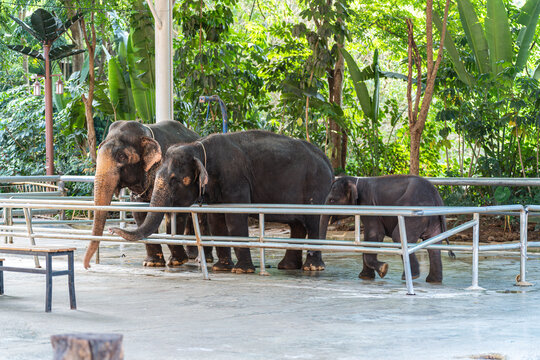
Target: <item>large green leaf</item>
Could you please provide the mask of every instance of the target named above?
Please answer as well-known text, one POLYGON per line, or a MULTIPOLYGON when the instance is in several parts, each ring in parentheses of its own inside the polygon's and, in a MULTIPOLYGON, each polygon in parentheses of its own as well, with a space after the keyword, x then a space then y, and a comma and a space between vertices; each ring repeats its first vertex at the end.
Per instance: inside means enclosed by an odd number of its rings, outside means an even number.
MULTIPOLYGON (((128 41, 127 54, 127 58, 131 87, 134 101, 137 111, 137 113, 143 122, 147 123, 151 123, 155 122, 155 88, 153 82, 147 83, 143 80, 151 81, 147 78, 139 76, 148 72, 143 70, 144 66, 149 64, 140 61, 141 59, 136 55, 140 52, 133 48, 133 43, 131 40, 131 33, 128 41)), ((151 65, 153 66, 153 60, 151 65)))
POLYGON ((488 46, 492 73, 494 75, 498 74, 504 67, 504 63, 512 63, 513 53, 512 37, 506 10, 502 0, 487 0, 487 17, 485 21, 485 29, 488 46))
POLYGON ((533 78, 540 81, 540 64, 539 64, 536 69, 533 75, 533 78))
POLYGON ((526 64, 530 51, 530 47, 534 39, 536 28, 540 14, 540 0, 528 0, 521 9, 521 13, 517 20, 519 24, 523 25, 518 38, 519 48, 516 64, 517 71, 520 72, 526 64))
POLYGON ((69 45, 62 45, 51 49, 49 56, 51 61, 55 60, 59 60, 66 57, 74 55, 79 54, 86 51, 83 49, 79 49, 73 50, 75 46, 75 45, 71 44, 69 45))
POLYGON ((358 67, 356 63, 350 54, 343 48, 339 49, 343 55, 346 62, 353 81, 354 88, 363 111, 366 117, 373 118, 373 104, 366 85, 364 81, 364 76, 358 67))
POLYGON ((19 19, 10 15, 8 16, 17 23, 24 30, 30 34, 35 38, 40 41, 44 41, 45 39, 42 35, 38 33, 31 27, 26 24, 26 23, 19 19))
POLYGON ((481 74, 491 73, 488 44, 485 37, 482 27, 475 12, 475 8, 469 0, 457 0, 460 17, 461 22, 469 44, 474 54, 478 69, 481 74))
POLYGON ((40 8, 35 11, 31 16, 31 21, 32 27, 36 33, 40 34, 44 42, 45 41, 53 41, 58 38, 57 32, 61 26, 61 22, 49 12, 45 10, 40 8))
POLYGON ((21 45, 6 45, 8 48, 15 51, 23 54, 37 59, 44 60, 43 54, 37 51, 32 49, 32 48, 21 45))
POLYGON ((108 64, 109 90, 111 103, 115 109, 117 120, 134 120, 136 116, 135 115, 136 110, 131 88, 129 83, 127 83, 122 70, 118 58, 111 58, 108 64))
MULTIPOLYGON (((469 86, 473 86, 475 81, 471 74, 467 71, 464 64, 461 59, 452 36, 447 27, 445 34, 444 46, 454 66, 455 71, 458 76, 459 80, 469 86)), ((433 20, 440 33, 442 33, 443 24, 441 19, 438 13, 434 12, 433 15, 433 20)))

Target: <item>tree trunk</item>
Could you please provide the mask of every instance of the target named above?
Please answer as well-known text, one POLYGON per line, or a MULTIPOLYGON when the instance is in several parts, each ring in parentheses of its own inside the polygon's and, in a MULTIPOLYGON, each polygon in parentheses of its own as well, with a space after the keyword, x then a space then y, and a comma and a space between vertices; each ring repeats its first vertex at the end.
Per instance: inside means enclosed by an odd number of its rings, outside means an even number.
POLYGON ((124 358, 122 343, 123 336, 120 334, 99 334, 84 333, 80 334, 64 334, 51 336, 51 341, 54 351, 53 360, 100 360, 104 359, 115 360, 123 360, 124 358))
POLYGON ((83 17, 81 20, 81 26, 87 47, 89 60, 89 72, 88 77, 89 86, 87 95, 82 94, 82 98, 85 108, 88 146, 91 159, 94 164, 96 163, 97 154, 96 147, 97 143, 94 123, 92 106, 94 94, 95 80, 95 76, 94 59, 97 40, 96 36, 94 20, 94 15, 92 12, 90 24, 91 37, 88 36, 85 22, 83 17))
MULTIPOLYGON (((70 28, 72 40, 78 50, 83 48, 83 41, 82 24, 77 20, 70 28)), ((67 78, 74 72, 82 70, 84 62, 84 54, 77 54, 71 57, 72 61, 72 67, 71 71, 68 70, 65 74, 67 78)), ((71 18, 76 15, 77 11, 76 10, 77 8, 72 0, 64 0, 66 5, 66 9, 67 15, 71 18)))
MULTIPOLYGON (((330 118, 328 119, 329 135, 328 139, 330 152, 329 156, 333 169, 344 169, 346 165, 347 143, 347 135, 334 119, 330 118)), ((334 69, 329 70, 328 82, 329 86, 329 101, 338 105, 341 106, 342 102, 342 94, 344 70, 344 59, 340 51, 334 69)))
POLYGON ((436 75, 442 59, 444 41, 448 16, 449 0, 446 0, 443 23, 436 62, 433 61, 433 24, 432 20, 433 0, 427 0, 426 5, 426 40, 427 70, 424 93, 422 98, 421 86, 422 82, 422 62, 414 39, 413 24, 411 19, 407 19, 408 45, 408 78, 407 93, 409 122, 410 142, 410 166, 409 173, 413 175, 419 175, 420 163, 420 144, 422 135, 428 115, 434 91, 436 75), (416 82, 416 98, 413 104, 412 95, 412 81, 413 63, 417 71, 416 82))

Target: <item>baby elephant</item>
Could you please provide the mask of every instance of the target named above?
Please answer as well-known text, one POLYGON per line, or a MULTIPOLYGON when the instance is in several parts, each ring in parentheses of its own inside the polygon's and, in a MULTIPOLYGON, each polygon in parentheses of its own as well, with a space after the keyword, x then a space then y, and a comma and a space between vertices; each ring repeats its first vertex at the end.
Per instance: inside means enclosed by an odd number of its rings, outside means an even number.
MULTIPOLYGON (((417 176, 401 175, 365 178, 342 177, 335 180, 326 199, 326 205, 364 205, 387 206, 444 206, 443 202, 436 188, 427 180, 417 176)), ((364 226, 364 241, 380 242, 387 236, 391 237, 394 242, 401 242, 397 217, 383 216, 362 216, 361 220, 364 226)), ((433 216, 429 217, 409 217, 405 219, 408 243, 416 243, 419 238, 425 240, 446 231, 446 222, 444 216, 433 216)), ((363 279, 374 279, 376 270, 381 278, 387 274, 388 264, 377 260, 377 254, 363 254, 363 270, 358 276, 363 279)), ((440 250, 428 249, 430 264, 430 270, 426 282, 442 282, 442 266, 440 250)), ((413 278, 418 278, 420 274, 418 261, 415 254, 410 254, 411 269, 413 278)), ((321 216, 320 238, 326 238, 329 216, 321 216)))

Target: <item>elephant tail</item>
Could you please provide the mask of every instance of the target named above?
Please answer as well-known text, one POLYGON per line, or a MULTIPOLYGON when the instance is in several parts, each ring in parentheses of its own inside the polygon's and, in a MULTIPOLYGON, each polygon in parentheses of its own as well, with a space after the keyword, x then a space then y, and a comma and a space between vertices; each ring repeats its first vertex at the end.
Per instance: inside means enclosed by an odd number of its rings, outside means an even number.
MULTIPOLYGON (((444 215, 440 215, 439 218, 440 225, 441 229, 441 232, 446 232, 447 230, 447 228, 446 219, 444 215)), ((448 253, 449 257, 453 259, 457 258, 456 257, 455 253, 451 250, 449 250, 448 253)), ((449 240, 447 237, 445 240, 448 246, 449 244, 450 246, 449 240)))

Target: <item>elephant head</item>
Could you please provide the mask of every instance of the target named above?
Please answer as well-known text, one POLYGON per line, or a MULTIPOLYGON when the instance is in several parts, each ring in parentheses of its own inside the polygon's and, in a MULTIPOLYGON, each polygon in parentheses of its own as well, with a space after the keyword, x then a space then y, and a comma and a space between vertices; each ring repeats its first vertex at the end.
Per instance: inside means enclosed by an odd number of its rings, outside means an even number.
MULTIPOLYGON (((193 146, 189 145, 185 146, 174 146, 170 147, 166 154, 160 167, 157 171, 150 206, 153 207, 164 207, 171 206, 184 207, 191 206, 203 192, 205 186, 208 182, 208 174, 205 167, 199 158, 194 155, 193 146)), ((155 212, 149 212, 145 219, 143 224, 138 228, 132 231, 119 228, 111 228, 112 232, 121 236, 127 240, 134 241, 142 239, 157 231, 164 215, 163 213, 155 212)))
MULTIPOLYGON (((94 186, 94 201, 95 205, 103 206, 110 205, 113 194, 117 194, 122 187, 129 187, 139 193, 147 191, 152 191, 153 179, 148 175, 148 171, 157 163, 161 161, 161 147, 152 137, 151 131, 138 123, 120 121, 112 124, 107 137, 104 142, 99 145, 98 152, 94 186)), ((102 236, 107 215, 107 211, 95 211, 92 235, 97 236, 102 236)), ((89 268, 91 259, 98 248, 100 241, 91 241, 85 254, 83 263, 85 268, 89 268)))
MULTIPOLYGON (((325 205, 358 205, 358 193, 357 184, 355 178, 349 177, 342 177, 335 180, 332 184, 330 191, 325 200, 325 205)), ((326 215, 322 215, 320 219, 320 234, 321 238, 326 238, 327 229, 330 218, 334 222, 347 216, 326 215)))

